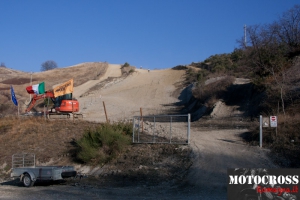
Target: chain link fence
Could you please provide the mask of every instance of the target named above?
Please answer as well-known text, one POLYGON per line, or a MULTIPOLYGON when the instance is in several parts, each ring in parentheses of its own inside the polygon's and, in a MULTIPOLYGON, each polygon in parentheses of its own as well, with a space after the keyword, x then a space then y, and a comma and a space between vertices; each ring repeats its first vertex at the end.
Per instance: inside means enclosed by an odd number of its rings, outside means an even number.
POLYGON ((132 134, 133 143, 159 143, 182 144, 190 144, 190 113, 185 115, 167 115, 145 116, 137 116, 133 117, 133 136, 132 134))

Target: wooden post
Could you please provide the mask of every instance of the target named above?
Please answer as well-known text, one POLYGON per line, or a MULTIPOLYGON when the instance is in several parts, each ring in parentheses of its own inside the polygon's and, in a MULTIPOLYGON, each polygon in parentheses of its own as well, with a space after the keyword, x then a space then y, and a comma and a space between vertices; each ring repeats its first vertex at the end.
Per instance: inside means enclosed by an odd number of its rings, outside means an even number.
POLYGON ((143 121, 142 108, 140 108, 141 121, 142 127, 142 134, 143 132, 143 121))
POLYGON ((105 105, 105 102, 103 100, 103 105, 106 118, 106 122, 108 123, 109 122, 108 119, 105 105))

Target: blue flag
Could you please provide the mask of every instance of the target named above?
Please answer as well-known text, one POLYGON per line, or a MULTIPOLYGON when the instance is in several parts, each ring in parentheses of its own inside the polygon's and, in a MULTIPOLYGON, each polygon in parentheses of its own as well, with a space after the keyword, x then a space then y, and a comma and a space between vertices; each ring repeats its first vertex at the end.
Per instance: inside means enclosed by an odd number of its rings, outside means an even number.
POLYGON ((14 91, 13 87, 11 85, 11 98, 13 102, 17 107, 18 105, 18 104, 14 91))

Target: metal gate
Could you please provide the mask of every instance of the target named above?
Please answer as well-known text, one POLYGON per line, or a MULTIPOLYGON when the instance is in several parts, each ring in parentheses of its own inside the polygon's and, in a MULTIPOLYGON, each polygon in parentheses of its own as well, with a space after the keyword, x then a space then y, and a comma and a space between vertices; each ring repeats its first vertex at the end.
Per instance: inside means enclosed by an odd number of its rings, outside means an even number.
POLYGON ((168 115, 146 116, 133 116, 133 133, 132 137, 133 143, 159 143, 182 144, 190 144, 190 114, 184 115, 168 115))

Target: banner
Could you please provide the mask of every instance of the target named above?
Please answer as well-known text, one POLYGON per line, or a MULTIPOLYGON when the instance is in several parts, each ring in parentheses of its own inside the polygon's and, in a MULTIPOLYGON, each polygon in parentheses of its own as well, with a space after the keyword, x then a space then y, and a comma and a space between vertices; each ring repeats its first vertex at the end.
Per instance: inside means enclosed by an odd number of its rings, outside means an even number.
POLYGON ((43 82, 40 83, 35 85, 33 85, 26 87, 27 92, 30 94, 38 94, 36 95, 40 94, 44 94, 45 92, 45 83, 43 82))
POLYGON ((73 79, 70 79, 70 80, 58 86, 53 89, 54 95, 54 97, 56 97, 71 93, 73 93, 73 79))
POLYGON ((17 107, 18 105, 18 104, 14 91, 13 87, 11 85, 11 98, 13 102, 17 107))

